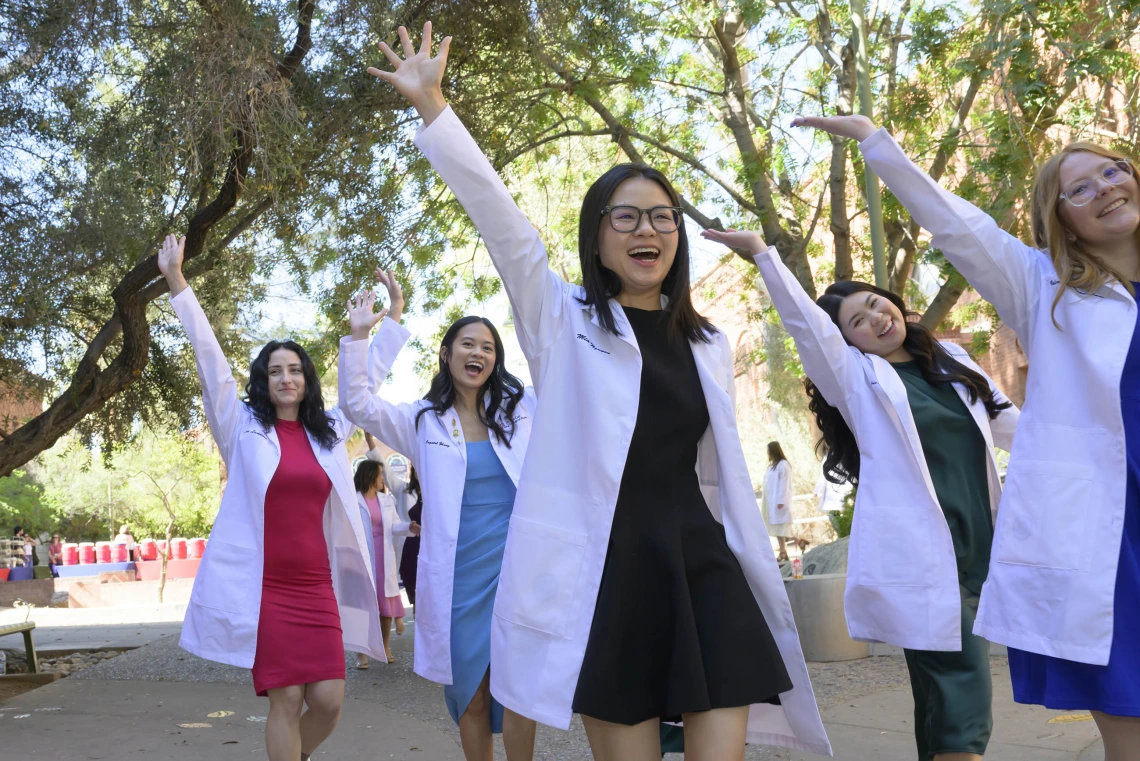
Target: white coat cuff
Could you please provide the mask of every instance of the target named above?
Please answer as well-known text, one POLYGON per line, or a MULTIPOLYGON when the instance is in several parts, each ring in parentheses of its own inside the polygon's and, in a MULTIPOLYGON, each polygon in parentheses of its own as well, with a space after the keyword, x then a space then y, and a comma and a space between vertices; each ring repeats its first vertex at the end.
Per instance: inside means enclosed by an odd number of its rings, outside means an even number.
POLYGON ((873 133, 859 144, 860 151, 865 154, 879 146, 885 141, 893 143, 893 139, 889 131, 885 128, 880 128, 873 133))
POLYGON ((380 328, 377 332, 376 337, 378 339, 381 333, 394 333, 401 342, 405 342, 410 338, 411 334, 409 330, 401 323, 386 317, 381 324, 380 328))
POLYGON ((421 151, 425 151, 427 146, 443 138, 446 134, 459 120, 449 104, 429 126, 421 122, 414 139, 414 143, 421 151))
POLYGON ((752 255, 757 266, 760 266, 762 259, 770 257, 778 257, 778 251, 775 246, 770 246, 765 251, 752 255))

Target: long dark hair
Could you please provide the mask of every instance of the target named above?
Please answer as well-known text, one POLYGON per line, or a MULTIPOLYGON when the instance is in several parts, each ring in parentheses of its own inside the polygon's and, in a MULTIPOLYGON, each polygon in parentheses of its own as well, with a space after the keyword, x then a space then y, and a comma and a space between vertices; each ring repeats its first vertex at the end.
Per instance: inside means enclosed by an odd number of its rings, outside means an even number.
POLYGON ((245 388, 245 403, 266 432, 277 422, 277 414, 270 395, 268 379, 269 358, 275 350, 284 349, 294 352, 300 359, 305 385, 304 394, 299 407, 299 420, 307 431, 323 449, 330 450, 336 445, 338 438, 332 421, 326 412, 317 371, 310 357, 300 345, 290 340, 280 341, 274 340, 265 345, 251 364, 249 378, 245 388))
MULTIPOLYGON (((905 336, 902 346, 916 361, 925 380, 932 385, 962 383, 972 404, 980 397, 991 420, 1011 405, 1010 401, 998 402, 989 384, 984 376, 953 358, 926 327, 909 319, 905 319, 905 336)), ((837 408, 828 403, 809 378, 804 381, 809 400, 809 407, 823 436, 816 449, 824 452, 824 476, 833 483, 858 482, 860 455, 855 437, 837 408)), ((870 284, 856 281, 840 281, 829 286, 816 302, 831 318, 836 325, 840 327, 839 310, 842 300, 854 293, 869 292, 890 300, 906 318, 915 316, 898 295, 870 284)))
MULTIPOLYGON (((490 376, 480 391, 479 403, 489 394, 486 406, 479 405, 477 411, 479 419, 498 439, 509 447, 515 429, 514 412, 523 395, 523 384, 518 378, 506 370, 503 344, 495 325, 486 318, 475 316, 465 316, 451 325, 441 341, 441 348, 446 348, 450 358, 452 345, 462 327, 481 321, 491 332, 495 348, 495 362, 490 376), (504 423, 500 423, 497 412, 502 407, 504 423)), ((416 417, 417 427, 421 417, 430 410, 440 415, 455 403, 456 393, 448 362, 440 356, 439 369, 424 397, 431 404, 419 411, 416 417)))
POLYGON ((414 466, 409 465, 409 474, 407 483, 405 487, 405 493, 415 493, 418 502, 421 498, 422 500, 421 488, 417 473, 414 466))
POLYGON ((771 463, 773 466, 782 461, 788 461, 782 450, 781 446, 778 441, 771 441, 767 446, 768 455, 771 463))
MULTIPOLYGON (((583 201, 579 222, 579 252, 583 284, 586 294, 581 303, 593 306, 604 329, 616 335, 620 335, 609 301, 622 292, 622 285, 619 276, 601 263, 598 239, 601 225, 609 223, 603 220, 602 211, 620 184, 629 179, 639 177, 655 182, 664 190, 673 206, 681 206, 680 198, 667 177, 658 170, 641 163, 623 163, 612 168, 596 180, 588 190, 583 201)), ((683 337, 689 341, 711 342, 715 327, 694 309, 690 291, 690 255, 683 214, 678 221, 678 247, 672 266, 662 284, 662 292, 668 299, 668 331, 671 336, 683 337)))
MULTIPOLYGON (((366 459, 358 464, 354 473, 354 487, 357 492, 364 494, 376 484, 377 478, 383 473, 381 463, 366 459)), ((385 493, 387 490, 387 486, 385 481, 385 493)))

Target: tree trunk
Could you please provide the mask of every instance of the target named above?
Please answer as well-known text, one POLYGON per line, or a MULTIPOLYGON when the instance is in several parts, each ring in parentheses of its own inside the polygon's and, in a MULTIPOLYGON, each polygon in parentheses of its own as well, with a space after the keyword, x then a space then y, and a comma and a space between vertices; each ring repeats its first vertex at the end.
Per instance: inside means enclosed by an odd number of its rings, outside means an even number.
POLYGON ((173 528, 175 522, 173 515, 167 526, 165 536, 166 545, 164 550, 160 550, 161 561, 158 591, 158 604, 164 603, 164 593, 167 571, 167 563, 171 548, 173 528))
POLYGON ((955 271, 941 287, 939 291, 921 318, 920 323, 931 330, 937 329, 956 304, 961 295, 967 289, 967 284, 964 278, 955 271))
MULTIPOLYGON (((145 316, 148 304, 168 289, 164 279, 159 278, 156 256, 152 255, 137 264, 121 279, 112 292, 115 308, 112 316, 90 343, 65 391, 42 413, 0 440, 0 477, 6 476, 51 446, 85 417, 101 408, 106 402, 139 380, 149 358, 150 327, 145 316), (99 367, 105 353, 121 335, 121 350, 104 368, 99 367)), ((223 181, 216 196, 207 204, 204 197, 186 229, 185 261, 189 262, 202 253, 209 233, 238 204, 256 146, 252 126, 244 123, 234 129, 234 144, 223 181)), ((298 0, 298 27, 294 45, 275 66, 280 80, 289 81, 311 47, 310 27, 315 5, 314 0, 298 0)), ((226 245, 251 224, 249 215, 230 232, 226 245)), ((256 208, 263 210, 269 206, 264 202, 256 208)))
MULTIPOLYGON (((832 152, 829 183, 830 205, 830 225, 835 251, 835 268, 834 277, 836 281, 853 279, 854 273, 850 237, 850 227, 847 212, 847 172, 848 138, 832 136, 832 152)), ((836 111, 837 115, 852 115, 856 82, 853 44, 849 42, 842 48, 841 57, 842 68, 837 75, 837 88, 836 111)))

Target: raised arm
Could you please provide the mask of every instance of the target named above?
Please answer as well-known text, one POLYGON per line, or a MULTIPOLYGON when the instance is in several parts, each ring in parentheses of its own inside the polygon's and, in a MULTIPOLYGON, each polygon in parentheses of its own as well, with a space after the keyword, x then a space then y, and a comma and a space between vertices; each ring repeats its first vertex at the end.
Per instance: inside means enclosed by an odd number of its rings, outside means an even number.
POLYGON ((341 339, 338 366, 338 388, 341 410, 350 421, 406 456, 414 458, 417 452, 415 417, 416 405, 389 403, 373 391, 369 378, 369 364, 378 388, 410 335, 406 328, 391 318, 384 319, 384 314, 373 314, 374 295, 368 291, 349 301, 349 312, 352 334, 341 339), (374 340, 370 359, 368 336, 372 326, 383 320, 374 340))
POLYGON ((170 303, 183 325, 195 353, 195 359, 202 390, 204 411, 213 436, 219 447, 223 460, 228 461, 243 418, 243 407, 238 394, 238 388, 230 366, 200 305, 182 273, 183 254, 185 239, 169 234, 161 246, 158 256, 158 265, 170 288, 170 303))
POLYGON ((1010 324, 1018 335, 1025 337, 1031 311, 1038 298, 1042 281, 1039 268, 1041 254, 1001 228, 991 216, 967 201, 942 188, 922 169, 907 158, 898 144, 885 129, 877 129, 869 118, 863 116, 799 117, 791 125, 817 128, 832 134, 857 140, 866 161, 918 223, 932 234, 932 245, 941 251, 983 298, 993 304, 1002 319, 1010 324))
POLYGON ((848 393, 857 384, 865 383, 861 370, 854 361, 857 351, 848 345, 839 329, 825 312, 817 306, 781 260, 775 247, 768 247, 756 232, 730 230, 723 232, 707 229, 701 236, 737 249, 751 251, 769 295, 786 329, 794 340, 805 372, 830 404, 845 412, 848 393))
POLYGON ((521 348, 528 359, 538 356, 553 342, 563 326, 565 283, 550 269, 547 253, 538 233, 517 205, 497 173, 443 97, 441 85, 451 38, 443 38, 436 57, 431 57, 431 22, 425 24, 420 50, 415 50, 404 27, 398 28, 404 59, 381 42, 381 50, 395 69, 389 72, 370 67, 370 73, 392 84, 420 114, 424 124, 415 142, 464 208, 482 237, 505 287, 513 309, 521 348))

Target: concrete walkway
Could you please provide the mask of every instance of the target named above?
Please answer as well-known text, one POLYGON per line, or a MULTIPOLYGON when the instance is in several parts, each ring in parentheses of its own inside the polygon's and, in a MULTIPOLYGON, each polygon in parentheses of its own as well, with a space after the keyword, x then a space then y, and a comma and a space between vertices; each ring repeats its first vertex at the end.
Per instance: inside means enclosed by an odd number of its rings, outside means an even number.
MULTIPOLYGON (((264 758, 264 721, 268 701, 253 694, 248 672, 195 658, 176 647, 176 623, 107 623, 114 616, 62 610, 41 612, 39 642, 58 636, 87 643, 151 643, 60 681, 0 703, 0 735, 5 758, 100 759, 145 754, 148 758, 202 761, 264 758), (181 724, 210 724, 206 727, 185 727, 181 724), (233 711, 227 715, 210 717, 210 713, 233 711)), ((418 761, 462 759, 455 727, 446 714, 441 689, 411 673, 411 626, 403 637, 392 637, 399 663, 389 666, 376 663, 369 672, 349 669, 343 720, 331 739, 317 751, 316 759, 414 759, 418 761)), ((912 702, 901 657, 881 657, 839 664, 808 664, 837 761, 915 761, 912 702)), ((1004 657, 993 661, 995 728, 986 761, 1104 761, 1097 731, 1089 716, 1014 704, 1004 657)), ((568 733, 540 726, 535 761, 574 761, 591 758, 581 724, 577 719, 568 733)), ((822 757, 750 745, 745 756, 750 761, 813 761, 822 757)), ((119 619, 139 617, 141 610, 119 615, 119 619)), ((0 646, 20 648, 23 643, 0 641, 0 646)), ((505 758, 498 742, 496 758, 505 758)))
MULTIPOLYGON (((1103 761, 1104 753, 1095 724, 1087 713, 1062 712, 1014 703, 1008 671, 994 673, 994 730, 985 758, 989 761, 1103 761)), ((915 761, 913 701, 908 690, 894 690, 875 694, 823 711, 824 720, 835 754, 836 761, 915 761)), ((792 759, 815 759, 820 757, 801 754, 792 759)))
MULTIPOLYGON (((0 704, 0 726, 5 758, 74 760, 138 758, 185 761, 265 758, 264 715, 268 704, 249 690, 227 684, 81 680, 64 679, 0 704)), ((414 718, 375 703, 349 699, 345 703, 339 727, 315 755, 315 759, 387 759, 394 761, 462 760, 462 753, 450 736, 414 718)))

